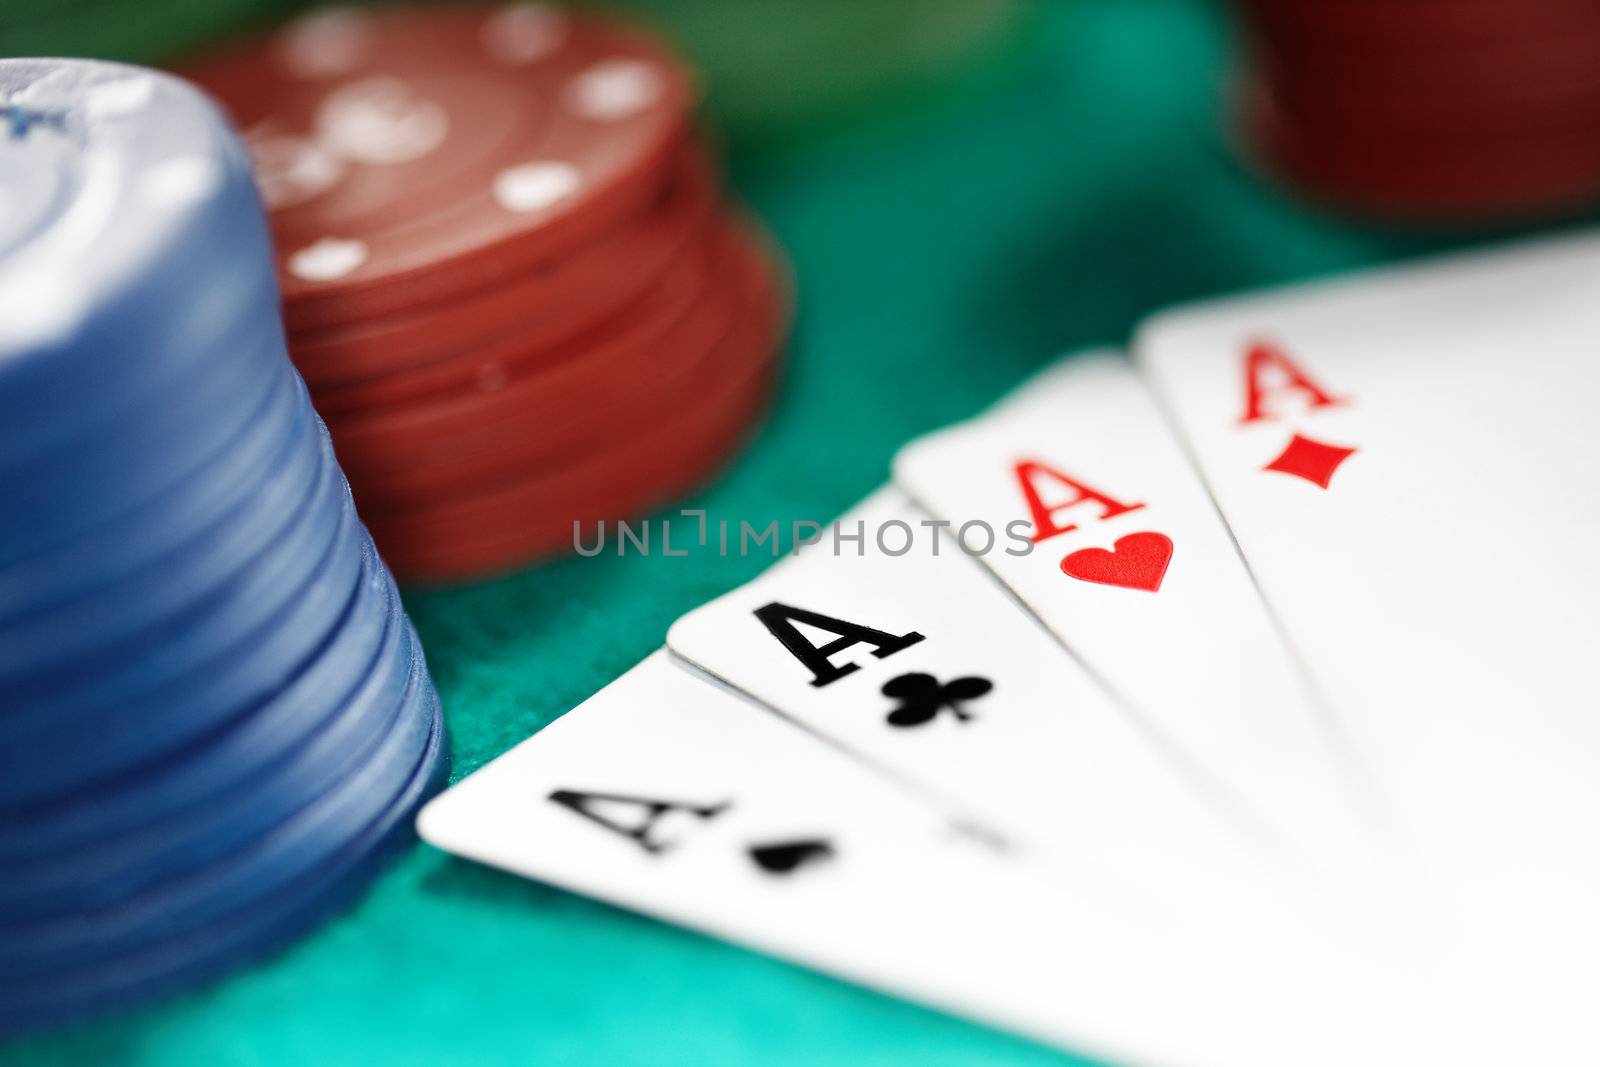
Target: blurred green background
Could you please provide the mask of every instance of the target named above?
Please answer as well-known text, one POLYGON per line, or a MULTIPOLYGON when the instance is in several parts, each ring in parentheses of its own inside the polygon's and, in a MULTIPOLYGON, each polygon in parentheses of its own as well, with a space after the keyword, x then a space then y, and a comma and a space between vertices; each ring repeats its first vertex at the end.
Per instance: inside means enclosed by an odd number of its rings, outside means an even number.
MULTIPOLYGON (((791 136, 856 108, 924 90, 1016 42, 1037 6, 1028 0, 571 0, 573 5, 615 11, 674 40, 705 74, 717 122, 741 142, 791 136)), ((316 0, 8 0, 0 14, 0 56, 70 55, 164 65, 228 36, 266 31, 293 14, 326 6, 316 0)))
MULTIPOLYGON (((1171 301, 1360 266, 1466 241, 1462 235, 1389 233, 1323 213, 1259 176, 1233 152, 1223 110, 1232 34, 1225 12, 1196 0, 1087 0, 1058 4, 861 0, 636 0, 635 7, 680 39, 705 69, 712 115, 729 128, 734 183, 789 250, 801 298, 789 368, 774 410, 751 447, 716 484, 687 504, 734 521, 829 519, 886 479, 891 452, 910 437, 976 411, 1064 348, 1122 341, 1137 318, 1171 301)), ((740 949, 417 847, 355 910, 281 956, 221 984, 141 1013, 0 1048, 0 1064, 406 1065, 441 1064, 684 1067, 1075 1063, 1072 1057, 834 981, 740 949)), ((455 735, 457 779, 549 722, 657 647, 675 616, 756 574, 768 560, 691 556, 569 559, 471 587, 408 594, 455 735)), ((0 54, 86 54, 162 62, 226 33, 272 21, 287 5, 261 0, 3 0, 0 54)))

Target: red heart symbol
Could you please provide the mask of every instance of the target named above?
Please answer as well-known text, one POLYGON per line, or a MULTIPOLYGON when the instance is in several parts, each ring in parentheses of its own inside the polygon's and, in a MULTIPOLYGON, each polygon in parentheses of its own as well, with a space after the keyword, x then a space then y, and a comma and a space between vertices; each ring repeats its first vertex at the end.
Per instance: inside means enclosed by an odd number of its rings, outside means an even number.
POLYGON ((1151 591, 1158 591, 1174 550, 1171 539, 1157 532, 1138 532, 1121 537, 1114 542, 1113 549, 1091 548, 1076 551, 1063 558, 1060 565, 1062 571, 1069 576, 1090 582, 1151 591))

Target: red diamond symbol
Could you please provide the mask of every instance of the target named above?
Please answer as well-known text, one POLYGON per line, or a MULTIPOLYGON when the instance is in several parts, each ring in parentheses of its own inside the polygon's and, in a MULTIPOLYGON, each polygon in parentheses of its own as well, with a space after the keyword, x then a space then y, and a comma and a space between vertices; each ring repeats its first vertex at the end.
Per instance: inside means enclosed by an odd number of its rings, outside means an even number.
POLYGON ((1295 434, 1281 453, 1262 469, 1287 474, 1301 478, 1327 490, 1333 474, 1345 460, 1355 453, 1357 449, 1326 444, 1295 434))

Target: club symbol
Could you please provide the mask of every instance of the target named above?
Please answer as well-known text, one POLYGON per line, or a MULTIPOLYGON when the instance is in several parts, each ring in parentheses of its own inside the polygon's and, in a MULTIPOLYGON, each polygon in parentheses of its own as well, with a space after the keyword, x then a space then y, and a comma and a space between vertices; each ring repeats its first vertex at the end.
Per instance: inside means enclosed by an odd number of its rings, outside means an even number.
POLYGON ((960 722, 970 721, 974 716, 961 706, 962 702, 974 700, 990 692, 994 686, 988 679, 972 676, 959 677, 942 684, 932 675, 920 672, 903 674, 885 683, 881 690, 882 694, 900 701, 901 705, 888 712, 887 723, 897 727, 914 727, 930 722, 943 710, 947 710, 960 722))
POLYGON ((764 872, 775 875, 789 875, 803 867, 833 858, 835 852, 831 842, 825 839, 803 839, 750 846, 747 852, 753 862, 764 872))

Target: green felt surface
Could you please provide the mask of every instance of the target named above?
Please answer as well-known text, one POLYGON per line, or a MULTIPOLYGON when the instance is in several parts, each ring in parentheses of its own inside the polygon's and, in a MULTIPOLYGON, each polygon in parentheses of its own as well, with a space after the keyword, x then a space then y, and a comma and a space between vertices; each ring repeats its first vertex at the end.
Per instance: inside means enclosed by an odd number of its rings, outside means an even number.
MULTIPOLYGON (((1049 9, 1020 59, 937 100, 888 109, 838 130, 736 159, 736 182, 793 256, 801 304, 790 368, 771 417, 737 465, 693 503, 733 522, 832 518, 885 479, 891 452, 911 436, 974 412, 1065 347, 1122 340, 1140 315, 1177 299, 1344 268, 1438 244, 1344 224, 1301 205, 1235 163, 1219 131, 1217 95, 1226 70, 1226 24, 1213 10, 1187 0, 1087 0, 1049 9)), ((5 1065, 109 1064, 282 1065, 441 1064, 677 1067, 1058 1064, 1072 1058, 696 935, 417 847, 356 910, 274 960, 210 989, 133 1016, 0 1049, 5 1065)), ((656 647, 675 616, 757 573, 768 560, 696 552, 685 558, 575 558, 474 587, 407 596, 447 706, 460 777, 552 720, 656 647)))

